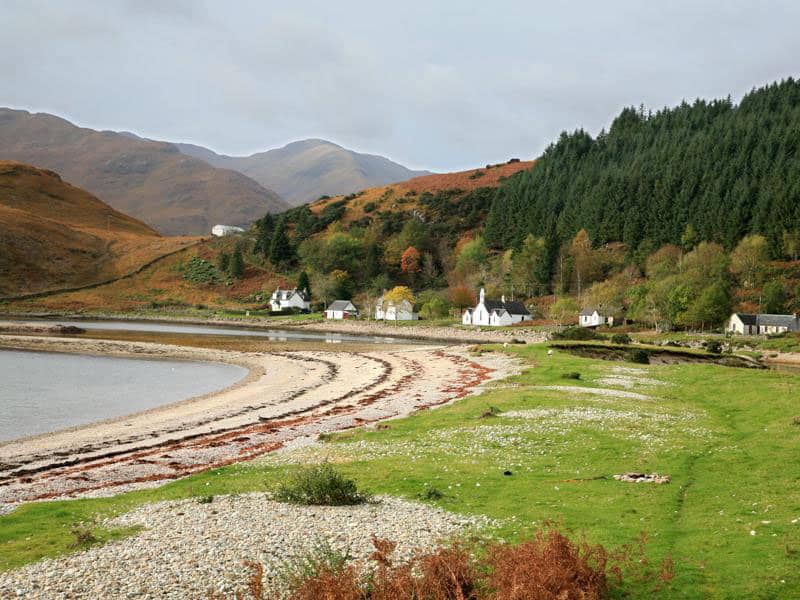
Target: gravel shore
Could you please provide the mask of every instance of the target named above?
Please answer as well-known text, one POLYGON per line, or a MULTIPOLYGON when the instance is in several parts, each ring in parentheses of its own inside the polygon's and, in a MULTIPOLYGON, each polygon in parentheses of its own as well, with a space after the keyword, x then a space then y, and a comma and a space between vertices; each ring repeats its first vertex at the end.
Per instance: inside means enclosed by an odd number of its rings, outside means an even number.
POLYGON ((217 497, 210 503, 201 504, 196 500, 150 504, 105 523, 111 527, 143 527, 144 531, 134 536, 56 559, 50 559, 0 575, 0 598, 19 598, 48 600, 85 599, 179 599, 204 598, 212 590, 230 597, 245 589, 248 573, 241 561, 258 560, 265 566, 265 583, 277 584, 274 578, 281 565, 324 541, 336 550, 348 553, 355 561, 364 561, 373 550, 372 535, 397 542, 394 560, 407 560, 417 551, 431 549, 449 537, 489 525, 487 519, 461 516, 428 506, 382 496, 373 503, 348 507, 311 507, 290 505, 271 501, 262 494, 217 497))

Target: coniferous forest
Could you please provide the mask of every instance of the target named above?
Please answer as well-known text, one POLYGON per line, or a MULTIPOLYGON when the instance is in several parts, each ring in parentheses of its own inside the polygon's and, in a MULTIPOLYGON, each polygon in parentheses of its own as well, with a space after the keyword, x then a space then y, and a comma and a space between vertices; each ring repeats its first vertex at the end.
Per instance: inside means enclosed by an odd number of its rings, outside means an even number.
POLYGON ((593 138, 583 130, 563 134, 544 153, 534 168, 511 177, 498 190, 486 223, 485 240, 494 248, 520 247, 527 234, 556 236, 561 244, 571 239, 581 228, 586 229, 595 245, 615 241, 623 241, 629 250, 657 248, 666 243, 679 244, 688 224, 692 225, 700 239, 717 242, 730 250, 748 233, 759 233, 766 237, 774 254, 778 255, 784 230, 796 229, 800 223, 800 82, 790 78, 749 92, 737 106, 730 100, 697 101, 654 112, 626 107, 607 130, 593 138))

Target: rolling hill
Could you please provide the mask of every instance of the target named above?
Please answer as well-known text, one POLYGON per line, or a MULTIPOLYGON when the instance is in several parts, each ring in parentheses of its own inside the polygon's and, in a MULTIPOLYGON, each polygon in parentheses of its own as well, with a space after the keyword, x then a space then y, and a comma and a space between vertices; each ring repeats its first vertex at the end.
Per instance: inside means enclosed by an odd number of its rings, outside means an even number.
POLYGON ((47 114, 0 108, 0 159, 17 161, 58 172, 64 179, 93 193, 115 208, 144 221, 162 233, 169 235, 206 235, 215 223, 247 225, 267 212, 279 212, 289 207, 277 194, 237 171, 213 167, 206 162, 186 155, 173 144, 152 141, 121 133, 80 128, 61 118, 47 114))
POLYGON ((414 171, 381 156, 358 153, 328 141, 317 139, 310 139, 291 143, 283 147, 245 157, 222 156, 206 148, 190 144, 175 144, 184 154, 205 161, 213 166, 235 170, 276 191, 293 206, 316 200, 324 195, 331 196, 350 193, 368 188, 406 180, 429 173, 425 171, 414 171))
POLYGON ((0 161, 0 296, 11 296, 88 285, 115 278, 132 272, 146 263, 194 243, 192 238, 166 238, 144 223, 112 208, 87 192, 63 181, 57 173, 10 161, 0 161))

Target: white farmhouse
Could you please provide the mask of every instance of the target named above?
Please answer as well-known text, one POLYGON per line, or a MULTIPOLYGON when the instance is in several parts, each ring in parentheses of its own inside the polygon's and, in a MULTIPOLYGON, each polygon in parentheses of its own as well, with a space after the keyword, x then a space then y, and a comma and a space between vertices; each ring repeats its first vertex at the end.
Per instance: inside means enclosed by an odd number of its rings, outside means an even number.
POLYGON ((511 325, 531 318, 530 313, 521 301, 506 301, 503 295, 500 301, 485 299, 485 290, 481 288, 479 296, 479 301, 475 308, 467 309, 462 316, 462 324, 467 325, 479 325, 494 326, 511 325))
POLYGON ((299 291, 298 289, 284 290, 278 288, 272 294, 270 302, 272 311, 277 312, 289 309, 294 308, 304 311, 310 311, 310 298, 306 290, 299 291))
POLYGON ((796 315, 761 314, 733 313, 726 324, 725 330, 728 332, 746 335, 761 335, 778 334, 788 332, 796 332, 800 331, 800 318, 796 315))
POLYGON ((339 320, 352 318, 358 316, 358 310, 349 300, 336 300, 327 307, 325 314, 326 319, 339 320))
POLYGON ((218 224, 213 226, 211 231, 212 235, 219 237, 223 237, 227 235, 243 233, 244 229, 240 227, 229 225, 218 224))
POLYGON ((579 325, 583 327, 596 327, 603 325, 614 326, 614 317, 611 315, 607 315, 600 312, 600 310, 593 307, 587 307, 580 312, 579 319, 579 325))
POLYGON ((386 302, 383 295, 376 301, 374 313, 376 320, 402 321, 415 320, 419 319, 418 313, 414 313, 412 303, 405 298, 398 303, 391 301, 386 302))

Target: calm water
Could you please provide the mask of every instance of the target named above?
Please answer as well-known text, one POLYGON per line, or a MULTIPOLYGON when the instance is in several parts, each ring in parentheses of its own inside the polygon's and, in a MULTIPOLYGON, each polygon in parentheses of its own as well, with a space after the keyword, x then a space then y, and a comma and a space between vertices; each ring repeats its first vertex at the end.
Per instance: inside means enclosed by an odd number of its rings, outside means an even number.
POLYGON ((265 337, 272 341, 305 340, 317 340, 332 343, 347 341, 366 343, 385 344, 399 343, 408 344, 420 343, 419 340, 373 336, 368 336, 275 329, 254 329, 242 327, 231 327, 174 323, 162 323, 147 321, 101 321, 80 320, 68 321, 58 320, 53 322, 65 325, 71 325, 85 329, 116 330, 141 331, 191 334, 204 335, 224 335, 258 337, 265 337))
POLYGON ((36 352, 0 351, 0 441, 38 434, 128 414, 222 389, 242 379, 248 372, 244 368, 227 364, 118 358, 36 352))

